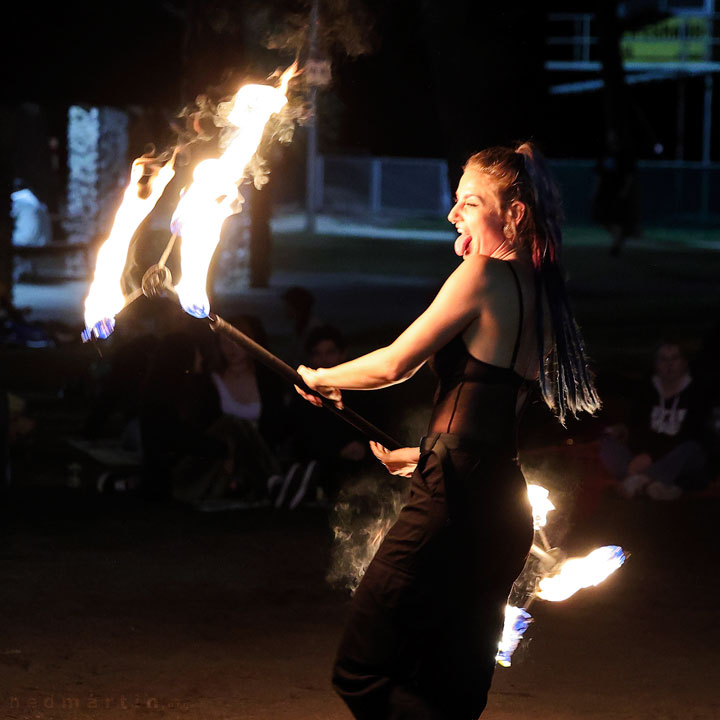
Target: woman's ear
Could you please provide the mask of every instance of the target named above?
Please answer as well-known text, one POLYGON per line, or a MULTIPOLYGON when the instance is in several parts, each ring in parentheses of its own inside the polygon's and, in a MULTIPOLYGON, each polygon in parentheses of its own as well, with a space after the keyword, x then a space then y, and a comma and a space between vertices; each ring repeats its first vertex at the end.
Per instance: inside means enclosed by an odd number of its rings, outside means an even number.
POLYGON ((524 216, 526 211, 526 207, 524 203, 516 200, 512 202, 508 210, 509 217, 516 226, 520 224, 524 216))

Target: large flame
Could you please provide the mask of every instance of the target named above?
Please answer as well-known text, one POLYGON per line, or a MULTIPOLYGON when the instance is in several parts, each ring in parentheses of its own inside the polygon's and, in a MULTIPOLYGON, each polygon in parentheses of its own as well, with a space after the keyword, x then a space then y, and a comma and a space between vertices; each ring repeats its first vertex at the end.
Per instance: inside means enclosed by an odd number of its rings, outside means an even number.
POLYGON ((567 599, 580 589, 597 585, 603 581, 624 563, 626 556, 621 547, 611 545, 598 548, 585 557, 568 559, 560 567, 558 572, 550 577, 540 580, 536 596, 544 600, 559 601, 567 599))
POLYGON ((505 610, 505 617, 504 626, 501 639, 498 644, 498 652, 496 656, 496 662, 503 667, 510 667, 511 663, 511 657, 518 645, 525 631, 532 621, 532 617, 526 609, 517 607, 507 604, 505 610))
POLYGON ((534 529, 537 530, 545 526, 547 522, 547 514, 556 508, 549 499, 549 491, 545 488, 541 486, 528 483, 527 490, 532 509, 534 529))
POLYGON ((172 230, 182 237, 181 254, 182 277, 176 288, 182 308, 195 317, 207 317, 210 308, 206 290, 208 268, 219 240, 221 228, 226 218, 233 212, 238 195, 237 187, 262 138, 266 123, 272 115, 278 113, 287 103, 286 93, 288 83, 296 71, 295 63, 284 72, 277 87, 254 84, 243 86, 236 94, 227 120, 237 128, 226 150, 219 158, 202 161, 195 167, 192 183, 183 193, 172 220, 172 230))
POLYGON ((132 163, 130 181, 124 193, 122 202, 115 216, 111 230, 106 240, 99 250, 92 284, 85 302, 85 316, 86 336, 108 337, 113 330, 115 317, 125 304, 125 299, 121 287, 121 277, 127 258, 129 245, 133 235, 140 224, 152 210, 170 181, 174 176, 174 168, 172 159, 147 179, 146 185, 140 184, 149 163, 140 158, 132 163))

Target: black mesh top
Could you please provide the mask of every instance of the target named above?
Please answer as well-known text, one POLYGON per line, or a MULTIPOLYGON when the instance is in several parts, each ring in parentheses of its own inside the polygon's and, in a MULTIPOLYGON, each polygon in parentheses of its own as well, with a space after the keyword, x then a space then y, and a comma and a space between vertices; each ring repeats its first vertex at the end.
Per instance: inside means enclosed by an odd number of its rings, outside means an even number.
POLYGON ((515 371, 523 324, 523 305, 520 284, 515 270, 510 263, 506 263, 512 273, 516 283, 520 304, 517 334, 510 367, 502 367, 483 362, 470 354, 460 332, 434 355, 431 365, 439 379, 434 408, 430 421, 428 433, 438 432, 455 434, 483 444, 498 444, 503 447, 515 447, 516 408, 519 390, 528 382, 515 371))

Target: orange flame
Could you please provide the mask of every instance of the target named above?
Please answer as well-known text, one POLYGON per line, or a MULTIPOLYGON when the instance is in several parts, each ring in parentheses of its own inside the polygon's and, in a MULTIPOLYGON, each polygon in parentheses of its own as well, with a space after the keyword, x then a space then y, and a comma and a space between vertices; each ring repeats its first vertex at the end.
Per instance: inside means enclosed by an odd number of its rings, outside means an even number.
POLYGON ((605 546, 596 549, 585 557, 568 559, 561 565, 557 573, 540 581, 536 595, 541 599, 551 601, 561 601, 567 599, 580 589, 597 585, 603 581, 624 563, 626 556, 622 549, 617 546, 605 546))
POLYGON ((182 237, 181 254, 182 277, 176 288, 182 306, 190 315, 204 318, 209 312, 209 302, 206 292, 207 274, 210 262, 219 241, 221 228, 226 218, 233 212, 238 195, 237 187, 262 138, 265 126, 272 115, 280 112, 287 102, 286 92, 289 81, 297 72, 297 65, 293 64, 282 75, 277 87, 253 84, 242 86, 233 99, 233 105, 227 119, 237 129, 224 153, 219 158, 200 161, 193 173, 193 182, 183 193, 173 218, 172 229, 182 237))
POLYGON ((124 193, 122 202, 115 216, 110 233, 98 252, 95 272, 85 304, 85 324, 88 332, 100 337, 107 337, 114 326, 114 318, 124 306, 126 301, 121 288, 121 277, 127 258, 129 245, 133 235, 141 223, 153 209, 174 175, 174 159, 170 160, 153 175, 148 178, 146 185, 140 185, 148 164, 144 158, 138 158, 132 164, 130 181, 124 193))

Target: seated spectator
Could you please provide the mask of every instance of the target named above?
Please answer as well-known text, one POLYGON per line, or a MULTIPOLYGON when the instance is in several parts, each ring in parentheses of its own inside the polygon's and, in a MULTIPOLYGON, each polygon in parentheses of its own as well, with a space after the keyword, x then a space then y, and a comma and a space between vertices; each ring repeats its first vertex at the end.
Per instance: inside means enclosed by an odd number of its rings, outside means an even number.
MULTIPOLYGON (((314 499, 320 490, 320 496, 332 502, 337 494, 343 480, 376 467, 370 454, 366 438, 351 426, 325 409, 314 407, 295 395, 290 402, 290 419, 293 437, 291 453, 295 459, 282 483, 278 483, 271 490, 275 495, 276 507, 286 506, 293 510, 304 498, 314 499)), ((333 326, 323 325, 310 330, 306 344, 307 362, 313 368, 333 366, 346 361, 346 342, 341 332, 333 326)), ((344 396, 349 405, 363 414, 359 396, 367 394, 347 392, 344 396)))
MULTIPOLYGON (((694 366, 697 372, 697 378, 707 395, 710 408, 709 437, 709 468, 711 477, 720 483, 720 368, 717 361, 720 356, 720 321, 716 321, 705 336, 702 348, 697 358, 694 366)), ((720 307, 715 317, 720 317, 720 307)))
POLYGON ((158 341, 156 337, 149 334, 125 337, 118 333, 118 338, 113 337, 107 344, 107 349, 99 360, 91 366, 90 386, 89 390, 92 394, 89 412, 85 422, 84 433, 85 437, 92 439, 108 436, 120 436, 131 423, 137 424, 144 380, 148 370, 148 366, 158 341))
POLYGON ((708 410, 704 395, 689 373, 687 357, 680 344, 674 341, 663 341, 658 347, 655 357, 655 372, 650 383, 643 387, 631 410, 629 426, 619 425, 608 428, 601 443, 601 461, 620 481, 619 491, 627 498, 643 493, 656 500, 670 500, 678 498, 685 489, 701 489, 707 482, 707 454, 704 446, 708 419, 708 410))
MULTIPOLYGON (((232 500, 233 506, 268 504, 267 485, 269 476, 280 473, 280 466, 271 448, 282 429, 282 398, 274 379, 260 369, 245 351, 223 335, 213 333, 205 325, 196 325, 196 332, 174 332, 160 339, 150 363, 142 406, 141 423, 146 488, 152 496, 168 497, 206 509, 223 509, 232 500)), ((263 344, 262 326, 251 318, 244 317, 234 321, 236 326, 257 342, 263 344)))
MULTIPOLYGON (((279 475, 281 469, 274 449, 282 438, 284 427, 284 408, 282 400, 282 387, 276 377, 259 364, 241 347, 224 335, 212 333, 212 355, 209 364, 211 378, 217 392, 222 416, 209 428, 209 433, 225 442, 227 449, 225 468, 227 472, 225 485, 218 483, 212 490, 212 497, 218 499, 226 497, 258 503, 267 502, 267 481, 273 475, 279 475)), ((265 335, 261 323, 255 317, 243 316, 234 320, 232 324, 256 342, 265 346, 265 335)))
POLYGON ((314 295, 307 289, 295 286, 288 289, 283 295, 286 316, 292 325, 292 344, 289 350, 287 361, 293 366, 300 364, 305 358, 306 347, 310 332, 322 324, 314 313, 315 299, 314 295))
POLYGON ((22 442, 28 438, 35 430, 35 421, 28 417, 27 412, 27 402, 22 398, 12 393, 7 393, 8 402, 9 422, 9 440, 11 445, 22 442))
POLYGON ((17 456, 29 454, 32 450, 32 438, 35 428, 35 422, 26 414, 26 403, 24 399, 7 391, 0 387, 0 498, 5 491, 11 480, 11 455, 17 456))
MULTIPOLYGON (((10 439, 10 417, 9 398, 7 393, 4 389, 0 387, 0 499, 4 500, 4 494, 9 483, 10 479, 9 451, 10 439)), ((4 501, 1 505, 5 506, 4 501)))
POLYGON ((221 415, 218 397, 209 374, 204 366, 199 341, 188 332, 173 332, 159 340, 150 360, 142 396, 140 412, 140 424, 143 459, 143 488, 150 499, 175 499, 188 501, 201 499, 207 489, 213 486, 217 476, 222 473, 227 454, 226 443, 207 432, 221 415))

